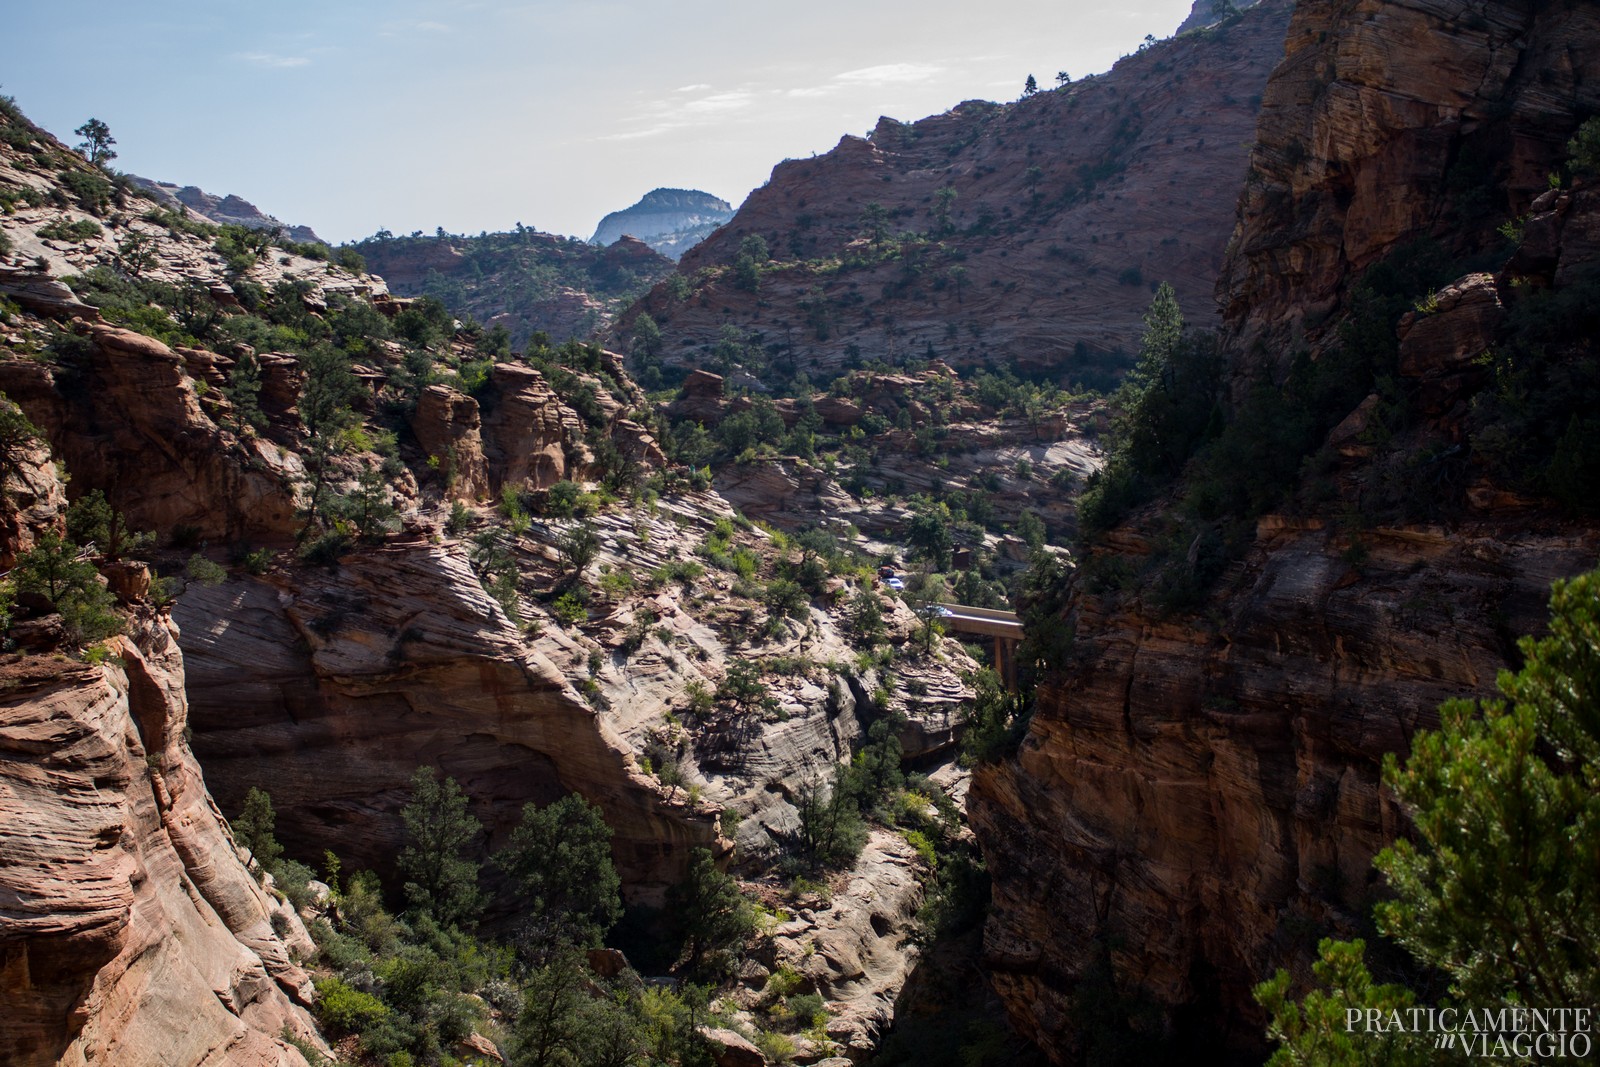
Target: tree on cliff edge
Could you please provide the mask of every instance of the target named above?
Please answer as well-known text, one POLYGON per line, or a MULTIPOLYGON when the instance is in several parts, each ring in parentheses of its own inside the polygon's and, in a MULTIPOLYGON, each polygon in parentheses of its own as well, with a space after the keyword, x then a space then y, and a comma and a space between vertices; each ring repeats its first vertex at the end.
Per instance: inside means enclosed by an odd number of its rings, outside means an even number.
POLYGON ((97 118, 91 118, 84 124, 73 131, 86 139, 76 147, 91 164, 99 166, 117 157, 117 153, 109 147, 117 142, 111 135, 108 125, 97 118))
MULTIPOLYGON (((1498 684, 1504 700, 1452 700, 1441 706, 1441 729, 1418 735, 1403 769, 1392 755, 1385 760, 1384 779, 1414 811, 1417 839, 1398 841, 1376 860, 1396 895, 1375 908, 1379 929, 1449 981, 1449 998, 1462 1009, 1591 1007, 1600 1000, 1600 746, 1600 569, 1554 586, 1550 637, 1518 643, 1526 663, 1518 673, 1501 672, 1498 684)), ((1375 985, 1362 960, 1362 943, 1324 940, 1316 976, 1323 986, 1298 1003, 1286 998, 1290 978, 1283 970, 1256 991, 1272 1018, 1268 1032, 1283 1043, 1272 1065, 1431 1062, 1432 1035, 1420 1035, 1424 1048, 1411 1047, 1404 1036, 1345 1032, 1346 1009, 1404 1007, 1415 997, 1400 985, 1375 985)))

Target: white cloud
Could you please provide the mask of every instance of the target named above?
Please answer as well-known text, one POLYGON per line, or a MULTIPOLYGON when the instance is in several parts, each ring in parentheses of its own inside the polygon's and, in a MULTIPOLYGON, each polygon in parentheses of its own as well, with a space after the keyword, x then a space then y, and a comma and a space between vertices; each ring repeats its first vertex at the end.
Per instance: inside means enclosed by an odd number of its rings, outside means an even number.
POLYGON ((943 73, 944 68, 933 64, 917 63, 893 63, 861 68, 836 74, 822 84, 792 88, 785 91, 785 95, 795 98, 814 98, 832 95, 840 92, 925 82, 943 73))
POLYGON ((258 52, 250 53, 235 53, 234 58, 259 66, 267 68, 289 68, 302 67, 310 64, 311 59, 301 56, 283 56, 272 53, 258 52))
POLYGON ((700 92, 712 89, 711 85, 703 83, 697 83, 678 87, 673 91, 679 93, 700 92))
POLYGON ((835 75, 833 81, 852 86, 899 84, 926 81, 939 74, 943 68, 931 64, 911 63, 896 63, 863 68, 835 75))
POLYGON ((706 115, 722 114, 748 107, 752 102, 752 94, 744 89, 714 94, 683 104, 683 110, 691 114, 706 115))

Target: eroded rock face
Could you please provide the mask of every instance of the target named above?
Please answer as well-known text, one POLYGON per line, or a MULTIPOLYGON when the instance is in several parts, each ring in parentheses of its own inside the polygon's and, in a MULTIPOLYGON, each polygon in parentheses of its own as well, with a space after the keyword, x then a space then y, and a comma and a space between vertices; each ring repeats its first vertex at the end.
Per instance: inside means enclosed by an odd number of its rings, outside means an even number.
POLYGON ((157 181, 137 176, 131 176, 134 183, 154 199, 173 210, 186 209, 213 223, 238 225, 253 229, 281 229, 293 241, 322 243, 322 239, 307 225, 286 225, 276 218, 263 212, 252 203, 233 193, 220 197, 193 186, 180 186, 175 183, 157 181))
POLYGON ((189 659, 196 739, 225 807, 238 807, 248 786, 268 782, 288 849, 311 856, 333 847, 350 866, 390 872, 403 840, 398 812, 407 800, 409 777, 418 766, 432 766, 461 783, 496 846, 503 843, 527 802, 548 803, 574 790, 602 808, 615 833, 613 854, 632 895, 652 900, 679 878, 692 846, 719 847, 713 817, 670 803, 635 763, 631 750, 577 693, 576 681, 518 634, 458 553, 414 543, 353 554, 335 572, 283 575, 278 584, 235 582, 209 589, 191 589, 179 607, 189 659))
POLYGON ((902 837, 889 831, 874 830, 846 885, 824 906, 801 910, 797 918, 773 931, 772 963, 793 968, 830 1003, 833 1016, 828 1025, 828 1036, 853 1058, 869 1057, 893 1023, 895 1001, 918 959, 918 951, 909 943, 914 914, 923 897, 916 852, 902 837))
POLYGON ((53 451, 82 482, 103 487, 133 528, 166 531, 192 525, 205 538, 224 542, 245 537, 284 538, 295 529, 293 475, 299 463, 271 448, 251 447, 213 421, 202 409, 192 379, 186 374, 183 357, 158 340, 108 325, 89 326, 84 366, 65 368, 22 358, 0 359, 0 390, 17 403, 50 442, 53 451))
MULTIPOLYGON (((1378 784, 1381 758, 1404 751, 1444 698, 1492 693, 1496 671, 1515 659, 1514 636, 1543 629, 1550 581, 1592 567, 1600 542, 1595 523, 1561 517, 1485 484, 1470 490, 1453 526, 1385 526, 1361 531, 1358 545, 1302 493, 1299 516, 1263 516, 1252 549, 1219 580, 1202 615, 1167 618, 1137 597, 1075 591, 1069 615, 1076 626, 1075 654, 1047 687, 1018 756, 975 775, 968 806, 995 883, 984 951, 1013 1020, 1058 1062, 1072 1062, 1083 1048, 1072 1012, 1079 984, 1106 959, 1118 991, 1155 1002, 1169 1037, 1260 1056, 1264 1021, 1249 990, 1282 965, 1305 977, 1317 934, 1360 934, 1380 883, 1370 859, 1404 827, 1404 815, 1378 784)), ((1582 113, 1593 108, 1600 49, 1594 6, 1314 0, 1297 6, 1287 57, 1269 86, 1234 250, 1219 290, 1226 305, 1225 347, 1235 396, 1277 382, 1297 348, 1317 359, 1333 350, 1359 273, 1393 250, 1425 237, 1454 257, 1483 251, 1496 223, 1462 193, 1459 160, 1487 152, 1482 184, 1503 217, 1528 210, 1582 113)), ((1583 185, 1538 203, 1528 252, 1499 274, 1465 273, 1400 324, 1398 374, 1412 406, 1409 455, 1458 449, 1512 285, 1560 285, 1562 262, 1588 263, 1583 185)), ((1376 392, 1343 417, 1326 442, 1340 458, 1325 480, 1341 493, 1379 476, 1368 430, 1381 402, 1376 392)), ((1130 562, 1149 550, 1159 516, 1154 508, 1108 536, 1107 552, 1130 562)))
POLYGON ((560 401, 538 370, 511 364, 497 364, 492 371, 491 382, 497 400, 484 421, 484 445, 490 464, 491 487, 497 494, 504 485, 535 490, 544 489, 570 475, 566 443, 581 440, 584 428, 580 419, 560 401))
POLYGON ((984 768, 974 778, 970 813, 989 860, 995 895, 984 948, 997 986, 1019 1025, 1064 1062, 1074 1045, 1068 1021, 1074 983, 1106 945, 1119 980, 1171 1008, 1188 1007, 1215 1030, 1184 1036, 1258 1047, 1264 1030, 1248 993, 1253 984, 1313 946, 1304 929, 1356 930, 1378 882, 1370 860, 1404 825, 1391 797, 1378 787, 1378 767, 1385 752, 1404 752, 1413 732, 1437 726, 1436 707, 1444 698, 1491 691, 1496 672, 1511 656, 1510 635, 1540 629, 1550 582, 1591 564, 1600 541, 1595 535, 1507 537, 1504 529, 1375 531, 1360 571, 1341 560, 1342 540, 1324 529, 1288 523, 1264 537, 1226 598, 1228 617, 1217 633, 1131 611, 1102 617, 1093 598, 1083 599, 1071 683, 1042 689, 1032 728, 1015 762, 984 768))
POLYGON ((0 988, 8 1008, 0 1036, 0 1060, 16 1065, 184 1065, 206 1063, 298 1067, 306 1060, 279 1036, 286 1030, 325 1050, 306 1011, 314 992, 295 955, 312 949, 298 918, 267 895, 246 871, 184 740, 186 713, 183 667, 172 625, 161 618, 138 619, 131 637, 115 639, 104 667, 39 658, 16 660, 2 668, 8 681, 0 708, 0 933, 0 988))
POLYGON ((1576 123, 1600 107, 1600 86, 1590 74, 1600 62, 1600 14, 1592 5, 1470 4, 1462 0, 1314 0, 1297 4, 1282 63, 1266 88, 1232 253, 1217 288, 1238 352, 1261 340, 1280 370, 1294 337, 1322 331, 1354 276, 1406 242, 1427 236, 1451 248, 1459 239, 1526 213, 1546 186, 1576 123))
POLYGON ((449 497, 464 502, 475 502, 486 497, 489 491, 489 481, 481 433, 481 415, 477 401, 446 385, 431 385, 421 392, 412 422, 413 431, 430 461, 444 471, 449 497))

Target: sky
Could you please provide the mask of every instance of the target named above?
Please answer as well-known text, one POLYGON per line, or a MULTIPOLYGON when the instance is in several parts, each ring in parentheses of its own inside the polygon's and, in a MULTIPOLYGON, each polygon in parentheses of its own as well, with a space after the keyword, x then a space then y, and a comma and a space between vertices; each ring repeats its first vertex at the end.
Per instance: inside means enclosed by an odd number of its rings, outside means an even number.
POLYGON ((909 122, 970 99, 1013 100, 1030 72, 1047 88, 1061 69, 1076 77, 1105 70, 1149 35, 1169 37, 1187 14, 1192 0, 1128 0, 1111 6, 1054 0, 814 0, 780 5, 753 0, 588 0, 296 0, 42 3, 12 0, 0 41, 0 92, 12 96, 32 120, 73 145, 75 128, 92 116, 109 124, 121 171, 243 197, 284 222, 311 226, 327 241, 355 240, 380 230, 475 233, 524 226, 588 239, 605 213, 627 207, 654 187, 699 188, 738 205, 782 160, 826 152, 845 134, 865 134, 882 114, 909 122))

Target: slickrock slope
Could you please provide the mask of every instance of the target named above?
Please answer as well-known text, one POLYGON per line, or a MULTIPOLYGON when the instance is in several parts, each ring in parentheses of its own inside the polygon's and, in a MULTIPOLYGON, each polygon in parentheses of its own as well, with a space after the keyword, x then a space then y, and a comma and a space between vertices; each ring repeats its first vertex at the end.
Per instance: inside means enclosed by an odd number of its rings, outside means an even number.
MULTIPOLYGON (((1359 271, 1418 238, 1430 238, 1456 263, 1488 262, 1497 274, 1467 273, 1399 322, 1395 384, 1378 388, 1329 433, 1324 462, 1293 498, 1295 513, 1261 516, 1250 549, 1225 571, 1196 615, 1163 615, 1150 599, 1078 583, 1069 609, 1077 640, 1061 675, 1040 691, 1039 709, 1017 757, 976 773, 969 807, 995 882, 985 950, 1013 1019, 1059 1062, 1071 1062, 1103 1036, 1077 1012, 1083 981, 1112 981, 1118 994, 1156 1004, 1155 1036, 1260 1056, 1263 1023, 1248 990, 1280 965, 1304 975, 1318 933, 1361 933, 1381 882, 1369 867, 1374 852, 1404 829, 1404 816, 1378 785, 1378 761, 1436 722, 1435 705, 1448 696, 1491 693, 1496 670, 1514 659, 1513 636, 1542 628, 1549 581, 1594 565, 1600 530, 1498 480, 1475 435, 1492 391, 1481 356, 1505 342, 1512 317, 1540 289, 1574 284, 1596 264, 1594 179, 1536 197, 1581 117, 1600 108, 1600 26, 1593 5, 1316 0, 1297 6, 1287 58, 1270 83, 1233 251, 1221 287, 1234 398, 1281 385, 1295 347, 1317 360, 1336 358, 1359 271), (1366 516, 1398 472, 1415 470, 1419 493, 1450 502, 1435 522, 1366 516), (1531 214, 1515 257, 1492 234, 1498 221, 1531 214)), ((1111 533, 1102 551, 1133 571, 1155 550, 1163 518, 1152 508, 1111 533)))
POLYGON ((762 347, 786 379, 797 369, 828 375, 867 358, 897 363, 936 356, 956 366, 1007 365, 1107 386, 1136 350, 1153 284, 1171 281, 1191 319, 1206 322, 1264 85, 1281 52, 1290 3, 1272 0, 1218 26, 1158 44, 1120 61, 1111 72, 1003 105, 970 100, 942 115, 907 124, 884 118, 867 139, 849 135, 823 157, 783 162, 722 229, 684 256, 676 279, 655 289, 617 324, 626 337, 635 315, 648 312, 664 334, 663 361, 703 367, 729 323, 762 347), (744 240, 761 236, 773 257, 753 289, 733 271, 744 240), (887 212, 876 237, 863 216, 874 202, 887 212))
POLYGON ((246 871, 185 743, 186 711, 182 662, 171 622, 144 614, 129 637, 114 639, 106 665, 94 666, 34 656, 6 663, 0 710, 0 985, 7 1008, 0 1034, 0 1059, 16 1066, 113 1063, 132 1067, 204 1063, 296 1067, 306 1060, 279 1036, 286 1030, 322 1048, 308 1013, 312 984, 294 960, 313 948, 292 909, 269 896, 246 871))
POLYGON ((278 587, 256 582, 193 591, 180 602, 196 717, 196 741, 226 806, 239 804, 248 785, 265 785, 277 799, 286 843, 302 855, 333 847, 353 865, 388 872, 401 844, 400 812, 410 775, 420 765, 437 766, 479 801, 497 845, 514 826, 524 802, 546 804, 573 790, 601 806, 615 832, 614 857, 631 892, 655 899, 680 876, 689 847, 718 845, 713 810, 699 813, 669 803, 606 718, 596 713, 538 643, 526 643, 479 584, 462 553, 420 543, 358 553, 333 573, 285 575, 278 587))
POLYGON ((663 255, 676 260, 733 216, 733 209, 726 201, 696 190, 658 188, 645 194, 640 201, 626 209, 610 213, 601 220, 589 243, 607 247, 625 236, 635 237, 663 255))
POLYGON ((486 325, 505 325, 517 347, 523 345, 534 332, 544 332, 557 341, 572 337, 586 337, 600 330, 644 291, 670 273, 672 262, 638 239, 621 239, 605 247, 525 228, 518 231, 478 235, 394 236, 385 232, 354 245, 374 274, 381 275, 399 296, 435 296, 459 316, 469 314, 486 325))

